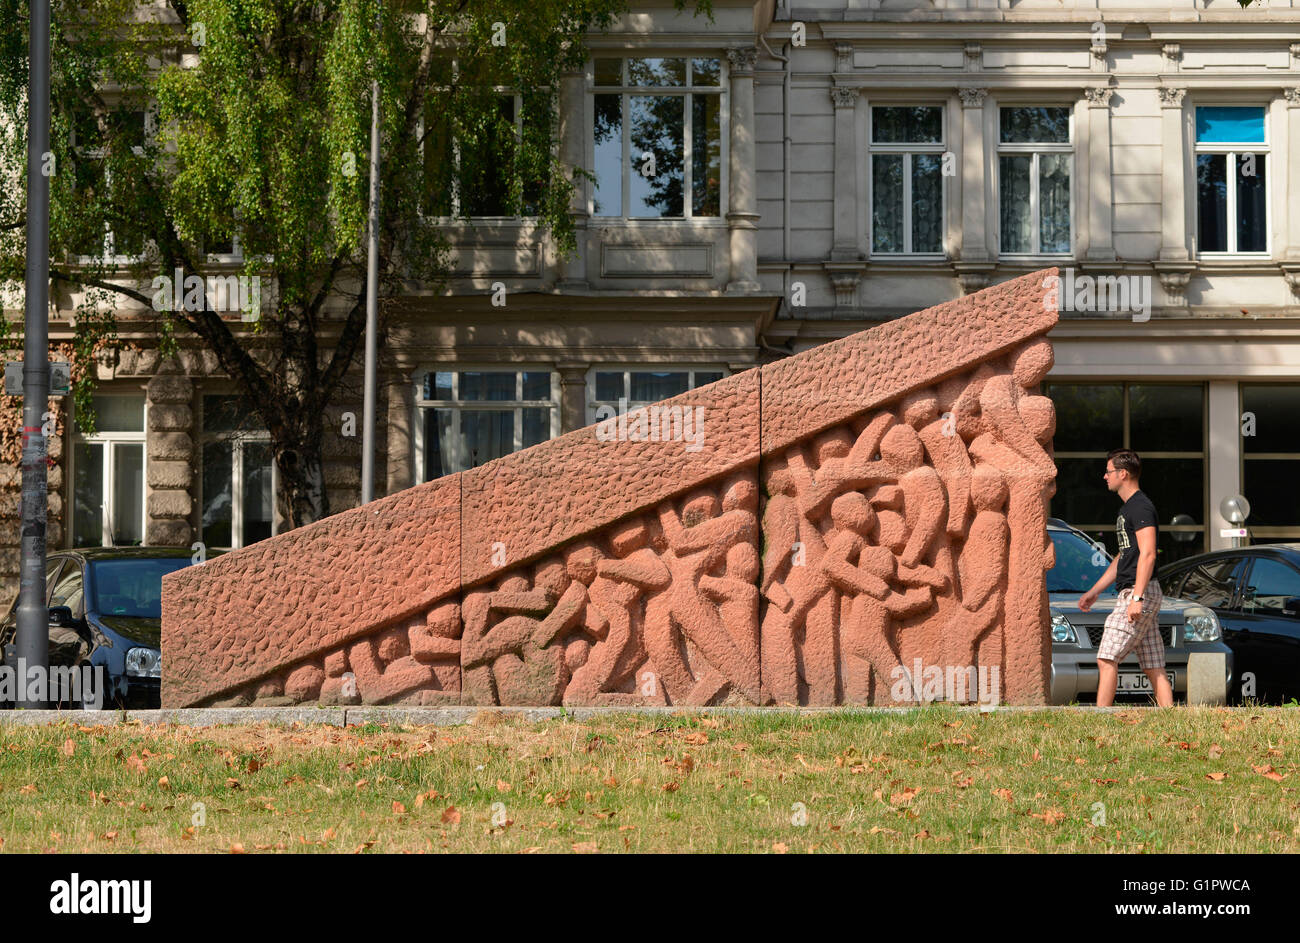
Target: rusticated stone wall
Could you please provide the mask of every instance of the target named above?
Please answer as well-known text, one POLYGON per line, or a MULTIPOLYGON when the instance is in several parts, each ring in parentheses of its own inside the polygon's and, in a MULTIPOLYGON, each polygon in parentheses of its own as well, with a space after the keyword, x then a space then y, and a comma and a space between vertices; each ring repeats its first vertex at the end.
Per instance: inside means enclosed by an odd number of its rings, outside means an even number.
POLYGON ((408 490, 165 578, 163 705, 328 703, 485 704, 898 704, 932 697, 915 665, 980 679, 980 689, 949 686, 946 697, 1045 703, 1050 649, 1044 572, 1053 562, 1044 522, 1055 479, 1052 402, 1035 392, 1053 363, 1046 335, 1058 313, 1046 299, 1049 271, 1028 276, 659 403, 660 435, 639 436, 637 422, 589 427, 467 472, 408 490))

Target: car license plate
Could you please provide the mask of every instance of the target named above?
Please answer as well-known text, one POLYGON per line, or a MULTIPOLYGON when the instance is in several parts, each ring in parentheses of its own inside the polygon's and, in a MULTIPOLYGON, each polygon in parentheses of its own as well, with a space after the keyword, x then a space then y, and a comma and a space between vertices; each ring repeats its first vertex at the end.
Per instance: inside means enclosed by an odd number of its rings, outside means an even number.
MULTIPOLYGON (((1152 686, 1149 678, 1142 672, 1120 672, 1118 675, 1117 690, 1135 692, 1152 692, 1152 686)), ((1174 675, 1172 671, 1165 672, 1172 688, 1174 681, 1174 675)))

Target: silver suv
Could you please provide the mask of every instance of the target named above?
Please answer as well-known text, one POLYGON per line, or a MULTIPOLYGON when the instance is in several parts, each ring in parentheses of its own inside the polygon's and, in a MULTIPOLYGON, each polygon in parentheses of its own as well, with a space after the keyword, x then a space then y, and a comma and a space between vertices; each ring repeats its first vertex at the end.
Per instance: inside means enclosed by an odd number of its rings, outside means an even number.
MULTIPOLYGON (((1097 654, 1107 617, 1114 608, 1117 595, 1112 584, 1086 614, 1077 607, 1078 598, 1095 584, 1110 565, 1110 556, 1103 547, 1063 521, 1050 518, 1047 529, 1055 548, 1056 563, 1046 574, 1051 611, 1052 660, 1051 665, 1051 701, 1055 704, 1095 702, 1098 681, 1097 654)), ((1187 697, 1189 655, 1196 652, 1224 653, 1227 668, 1224 683, 1225 698, 1233 679, 1233 654, 1223 641, 1220 623, 1214 611, 1197 603, 1165 596, 1159 615, 1159 626, 1166 645, 1165 663, 1176 699, 1187 697)), ((1141 670, 1133 653, 1119 663, 1116 702, 1137 700, 1146 701, 1154 695, 1149 680, 1141 670)))

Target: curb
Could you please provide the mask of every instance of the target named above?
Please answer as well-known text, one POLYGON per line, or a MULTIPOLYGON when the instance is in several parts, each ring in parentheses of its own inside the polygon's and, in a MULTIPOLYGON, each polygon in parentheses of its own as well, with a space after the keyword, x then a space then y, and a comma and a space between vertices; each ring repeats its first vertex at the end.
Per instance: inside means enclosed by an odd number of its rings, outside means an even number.
MULTIPOLYGON (((515 722, 533 724, 556 720, 588 721, 617 716, 646 717, 679 716, 732 716, 905 715, 915 714, 942 706, 941 702, 927 707, 699 707, 695 708, 614 706, 610 707, 503 707, 453 706, 428 708, 392 706, 348 707, 200 708, 115 711, 47 710, 0 710, 0 727, 49 725, 66 722, 85 726, 115 726, 124 724, 193 726, 198 727, 252 724, 299 724, 341 727, 369 724, 442 727, 515 722)), ((960 713, 1006 713, 1074 711, 1111 713, 1141 708, 1146 705, 1129 705, 1100 708, 1089 706, 1003 706, 984 711, 972 704, 947 707, 960 713)), ((1283 707, 1253 707, 1252 712, 1290 710, 1283 707)))

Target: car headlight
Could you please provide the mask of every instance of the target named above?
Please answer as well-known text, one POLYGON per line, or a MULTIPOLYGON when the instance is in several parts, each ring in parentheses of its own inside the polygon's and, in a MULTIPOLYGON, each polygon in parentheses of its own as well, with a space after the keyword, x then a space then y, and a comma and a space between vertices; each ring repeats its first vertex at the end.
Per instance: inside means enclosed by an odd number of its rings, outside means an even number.
POLYGON ((134 647, 127 651, 125 661, 125 669, 128 676, 160 678, 161 672, 161 661, 160 652, 156 649, 141 647, 134 647))
POLYGON ((1077 643, 1078 639, 1075 629, 1064 614, 1052 607, 1051 611, 1051 637, 1054 642, 1077 643))
POLYGON ((1188 607, 1185 611, 1185 626, 1184 635, 1185 641, 1194 642, 1209 642, 1221 640, 1221 626, 1216 614, 1211 610, 1205 607, 1197 605, 1188 607))

